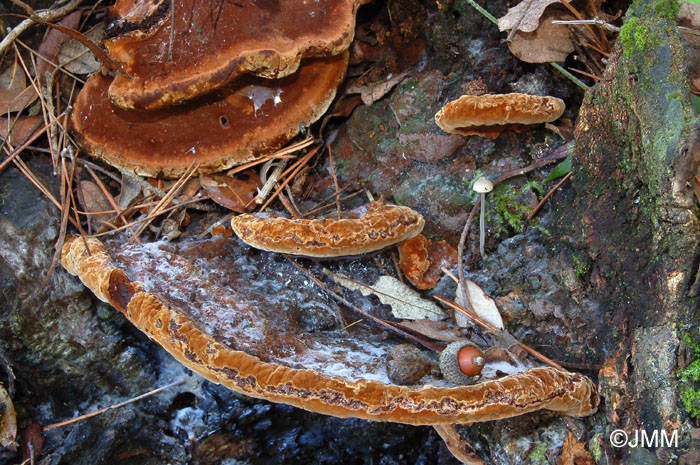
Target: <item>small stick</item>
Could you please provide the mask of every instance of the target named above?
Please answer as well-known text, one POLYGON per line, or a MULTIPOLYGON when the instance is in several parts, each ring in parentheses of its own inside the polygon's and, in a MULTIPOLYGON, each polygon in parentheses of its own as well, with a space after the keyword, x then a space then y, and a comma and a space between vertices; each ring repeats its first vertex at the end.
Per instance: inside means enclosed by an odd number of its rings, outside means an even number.
MULTIPOLYGON (((121 219, 124 224, 128 224, 128 222, 119 208, 116 202, 112 196, 102 182, 95 173, 89 166, 86 166, 87 171, 92 177, 95 181, 105 197, 113 208, 117 211, 117 216, 121 219)), ((137 236, 133 237, 139 245, 142 245, 137 236)), ((133 231, 130 230, 133 236, 133 231)))
POLYGON ((69 420, 52 424, 42 428, 44 432, 55 428, 69 425, 89 418, 94 417, 113 409, 117 409, 127 405, 154 395, 171 388, 186 383, 184 378, 177 381, 153 390, 141 395, 123 402, 109 406, 91 413, 86 414, 69 420))
MULTIPOLYGON (((493 332, 506 332, 500 329, 483 320, 477 315, 471 311, 449 300, 442 296, 436 294, 433 297, 440 302, 470 318, 477 323, 493 332)), ((514 338, 512 339, 527 352, 542 361, 559 370, 567 372, 567 370, 549 358, 518 340, 514 338)))
POLYGON ((335 192, 337 212, 337 219, 340 220, 341 218, 340 195, 340 192, 337 177, 335 172, 333 159, 332 152, 330 145, 328 147, 329 156, 329 160, 330 166, 335 188, 335 192))
MULTIPOLYGON (((263 203, 269 194, 272 189, 276 184, 287 164, 287 159, 278 161, 271 175, 267 179, 263 181, 264 183, 263 187, 259 191, 257 195, 254 200, 255 203, 259 205, 263 203)), ((266 170, 264 168, 263 170, 263 174, 266 174, 266 170)))
POLYGON ((310 159, 310 158, 318 152, 319 146, 313 149, 289 168, 283 175, 283 176, 291 170, 294 169, 291 172, 264 205, 260 207, 259 211, 264 211, 265 209, 279 193, 294 177, 303 167, 310 159))
POLYGON ((584 19, 580 20, 555 20, 551 21, 552 24, 571 25, 596 25, 602 28, 612 32, 620 32, 621 28, 608 23, 600 19, 584 19))
POLYGON ((532 220, 537 213, 549 198, 564 182, 572 176, 573 172, 571 171, 565 175, 563 179, 552 188, 543 198, 539 203, 527 217, 527 221, 532 220))

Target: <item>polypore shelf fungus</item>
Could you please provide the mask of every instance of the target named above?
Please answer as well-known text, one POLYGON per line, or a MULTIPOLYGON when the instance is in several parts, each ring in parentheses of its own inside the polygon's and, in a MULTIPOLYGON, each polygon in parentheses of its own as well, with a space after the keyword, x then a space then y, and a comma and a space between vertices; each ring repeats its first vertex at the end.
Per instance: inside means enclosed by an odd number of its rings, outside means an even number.
POLYGON ((354 36, 355 16, 358 8, 366 0, 286 0, 202 2, 198 0, 151 1, 118 0, 111 11, 119 16, 107 29, 108 38, 104 44, 111 58, 121 65, 122 71, 109 86, 109 95, 116 104, 124 108, 157 109, 221 88, 245 72, 268 78, 281 78, 296 72, 303 58, 315 56, 334 56, 347 50, 354 36))
POLYGON ((585 376, 542 366, 495 380, 488 363, 481 374, 485 382, 460 387, 428 374, 417 385, 399 386, 389 380, 385 367, 385 356, 393 346, 401 343, 366 324, 355 325, 350 335, 340 323, 310 328, 304 326, 289 308, 299 305, 300 288, 312 293, 320 314, 334 312, 319 288, 304 285, 305 276, 287 262, 271 269, 264 254, 246 257, 239 243, 221 238, 202 241, 163 242, 143 245, 129 244, 118 236, 103 245, 98 239, 68 236, 62 250, 61 263, 71 273, 77 275, 101 299, 119 310, 136 326, 188 368, 210 380, 247 395, 292 405, 323 414, 420 425, 480 422, 505 418, 545 409, 568 415, 583 416, 594 413, 599 402, 594 384, 585 376))
POLYGON ((554 97, 545 97, 516 93, 505 94, 465 95, 454 101, 447 103, 435 116, 435 121, 445 132, 463 135, 478 135, 491 138, 496 138, 505 130, 522 131, 525 126, 554 121, 562 115, 565 109, 565 104, 561 99, 554 97))
POLYGON ((317 219, 307 220, 259 217, 251 214, 240 215, 232 219, 233 230, 242 240, 253 247, 267 251, 321 258, 339 257, 357 255, 373 252, 419 235, 424 226, 424 219, 420 214, 407 207, 374 203, 365 208, 366 212, 358 217, 341 219, 317 219))
POLYGON ((333 57, 306 60, 295 74, 282 79, 273 80, 245 75, 222 89, 183 104, 153 111, 125 110, 113 104, 107 94, 112 79, 98 74, 89 78, 76 100, 72 117, 73 128, 79 142, 91 154, 115 166, 129 170, 141 175, 157 177, 177 177, 183 174, 195 159, 199 166, 198 172, 214 172, 258 158, 272 152, 298 134, 301 128, 311 124, 323 115, 332 101, 347 69, 347 52, 333 57))

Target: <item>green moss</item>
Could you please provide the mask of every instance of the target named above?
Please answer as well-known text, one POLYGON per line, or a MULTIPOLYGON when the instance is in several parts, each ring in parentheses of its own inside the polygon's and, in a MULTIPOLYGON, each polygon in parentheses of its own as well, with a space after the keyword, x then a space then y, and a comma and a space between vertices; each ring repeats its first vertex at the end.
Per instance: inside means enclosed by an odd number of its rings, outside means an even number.
POLYGON ((620 40, 622 44, 625 56, 629 56, 634 52, 646 52, 650 47, 658 45, 659 39, 651 31, 650 27, 646 25, 637 17, 630 17, 623 25, 620 31, 620 40))
POLYGON ((684 332, 682 336, 687 350, 691 356, 691 363, 679 372, 681 399, 683 406, 690 417, 696 419, 700 419, 700 327, 694 331, 689 329, 684 332))
POLYGON ((546 443, 540 443, 535 446, 529 454, 530 464, 535 465, 545 465, 549 463, 547 454, 548 448, 546 443))
POLYGON ((654 11, 657 16, 665 18, 674 21, 678 18, 681 6, 679 0, 665 0, 654 3, 654 11))
POLYGON ((588 443, 588 449, 591 455, 596 463, 601 463, 603 456, 603 450, 601 446, 603 435, 597 432, 591 439, 588 443))
POLYGON ((587 256, 582 252, 577 252, 572 254, 571 258, 573 263, 573 266, 576 276, 580 279, 585 276, 590 272, 591 267, 591 263, 587 256))

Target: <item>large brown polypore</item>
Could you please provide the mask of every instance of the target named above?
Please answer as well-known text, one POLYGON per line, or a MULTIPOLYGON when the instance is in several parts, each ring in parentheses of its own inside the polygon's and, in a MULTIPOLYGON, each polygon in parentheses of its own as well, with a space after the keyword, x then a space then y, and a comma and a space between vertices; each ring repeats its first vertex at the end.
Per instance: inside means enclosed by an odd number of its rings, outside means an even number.
POLYGON ((61 262, 69 272, 77 275, 101 299, 119 310, 134 324, 186 366, 209 380, 250 396, 288 404, 329 415, 416 424, 464 423, 494 420, 546 409, 569 415, 584 416, 595 412, 599 401, 593 383, 584 376, 544 367, 474 385, 455 387, 433 378, 426 385, 409 387, 394 385, 386 378, 384 356, 397 342, 372 332, 371 327, 356 325, 351 335, 344 329, 303 331, 287 309, 281 311, 279 307, 308 306, 311 302, 299 302, 298 286, 303 286, 304 275, 295 276, 294 268, 269 267, 262 257, 234 257, 243 251, 236 242, 224 239, 184 243, 127 244, 118 238, 109 244, 113 259, 98 239, 68 236, 62 250, 61 262))
POLYGON ((185 104, 155 111, 125 110, 113 104, 106 93, 112 80, 99 74, 89 78, 76 100, 72 118, 73 128, 81 145, 91 154, 111 164, 145 176, 178 177, 189 167, 195 158, 201 172, 216 172, 266 155, 298 134, 301 128, 314 122, 326 111, 343 79, 347 65, 347 53, 333 57, 307 60, 294 75, 278 80, 249 77, 242 77, 230 86, 185 104))
POLYGON ((233 218, 231 222, 234 232, 246 243, 256 248, 273 252, 323 258, 357 255, 373 252, 419 235, 424 226, 424 219, 420 214, 407 207, 391 205, 371 204, 364 215, 357 218, 335 219, 317 219, 305 220, 282 218, 271 218, 259 217, 252 214, 244 214, 233 218))
MULTIPOLYGON (((302 58, 316 56, 333 56, 345 51, 353 39, 356 10, 364 0, 255 0, 223 1, 175 0, 174 5, 175 16, 174 32, 171 37, 170 1, 161 2, 161 8, 152 8, 154 13, 144 20, 144 30, 127 18, 112 24, 109 29, 118 35, 104 42, 111 57, 122 65, 123 71, 110 85, 109 95, 116 104, 124 108, 156 109, 204 94, 227 84, 242 73, 251 73, 268 78, 280 78, 296 72, 302 58), (158 22, 152 17, 159 14, 158 22)), ((123 15, 132 8, 134 0, 119 0, 113 9, 123 15)))
POLYGON ((561 99, 554 97, 545 97, 516 93, 506 94, 465 95, 454 101, 447 103, 435 116, 435 121, 445 132, 463 135, 479 135, 492 138, 498 137, 503 130, 510 129, 517 129, 521 126, 554 121, 562 115, 565 109, 565 104, 561 99))

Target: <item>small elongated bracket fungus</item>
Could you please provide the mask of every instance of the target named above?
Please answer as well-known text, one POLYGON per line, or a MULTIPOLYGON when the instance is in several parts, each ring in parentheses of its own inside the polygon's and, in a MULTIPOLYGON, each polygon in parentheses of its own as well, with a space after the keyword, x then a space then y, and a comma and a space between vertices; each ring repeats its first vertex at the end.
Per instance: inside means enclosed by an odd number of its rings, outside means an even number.
MULTIPOLYGON (((368 331, 357 331, 350 337, 341 331, 302 332, 291 322, 289 313, 275 308, 268 311, 266 304, 248 301, 235 288, 251 281, 252 275, 223 273, 226 263, 234 264, 229 254, 238 245, 226 239, 186 244, 159 243, 141 246, 116 240, 109 244, 112 258, 98 239, 67 236, 62 250, 61 263, 70 273, 75 274, 102 300, 116 307, 136 326, 188 368, 212 381, 249 396, 292 405, 323 414, 422 425, 480 422, 512 417, 545 408, 565 415, 586 416, 595 412, 599 402, 594 383, 583 375, 542 367, 473 385, 448 387, 429 383, 410 387, 392 384, 386 375, 384 354, 396 343, 368 331), (181 297, 197 294, 198 307, 181 297), (188 279, 173 278, 174 270, 188 279), (168 267, 160 266, 160 260, 168 260, 168 267), (142 281, 131 280, 126 272, 142 281), (202 268, 214 265, 214 270, 202 268)), ((251 266, 259 280, 264 266, 251 266)))
POLYGON ((480 194, 480 243, 479 241, 481 257, 485 259, 485 237, 486 233, 485 228, 485 195, 493 190, 493 183, 488 178, 482 177, 475 181, 473 187, 474 191, 480 194))
POLYGON ((244 214, 233 218, 231 223, 234 231, 243 241, 253 247, 268 251, 296 255, 324 258, 358 255, 376 251, 418 235, 424 227, 424 219, 420 214, 407 207, 374 203, 367 206, 366 213, 357 218, 300 220, 283 218, 263 218, 250 214, 244 214))
POLYGON ((281 78, 296 72, 303 58, 337 55, 347 50, 354 36, 355 15, 363 0, 314 0, 256 1, 248 0, 215 2, 194 0, 177 0, 173 2, 163 1, 148 10, 148 15, 138 15, 142 22, 134 22, 130 10, 141 7, 132 0, 119 0, 112 10, 123 16, 108 27, 105 45, 111 58, 120 63, 124 72, 116 77, 109 87, 109 95, 115 104, 126 109, 157 109, 205 94, 224 86, 244 73, 251 73, 264 78, 281 78))
POLYGON ((555 121, 562 115, 565 109, 565 104, 561 99, 554 97, 545 97, 516 93, 508 94, 465 95, 454 101, 447 103, 435 116, 435 121, 445 132, 463 135, 478 135, 491 138, 496 138, 505 130, 522 130, 523 126, 555 121))
POLYGON ((312 59, 305 62, 296 74, 278 81, 244 76, 226 88, 184 104, 153 111, 125 110, 113 104, 107 94, 111 79, 98 74, 89 78, 76 100, 72 118, 73 128, 79 142, 90 154, 118 167, 146 176, 163 177, 180 177, 196 158, 200 173, 216 172, 263 156, 273 151, 297 135, 302 127, 310 125, 323 115, 332 101, 347 69, 347 52, 335 57, 312 59))

